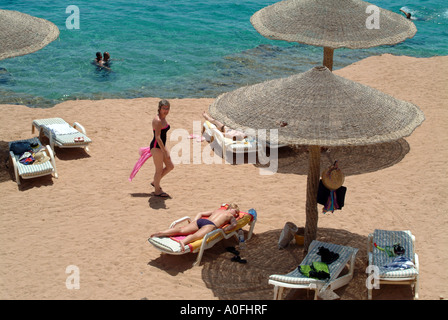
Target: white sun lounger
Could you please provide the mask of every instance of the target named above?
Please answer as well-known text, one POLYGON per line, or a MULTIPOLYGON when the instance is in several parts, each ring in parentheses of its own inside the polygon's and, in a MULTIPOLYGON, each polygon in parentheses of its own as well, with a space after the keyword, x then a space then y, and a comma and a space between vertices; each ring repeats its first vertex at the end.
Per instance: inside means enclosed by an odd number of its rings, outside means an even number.
POLYGON ((327 280, 321 280, 310 278, 300 273, 297 267, 292 271, 285 275, 275 274, 270 276, 268 283, 274 286, 274 300, 282 300, 283 288, 304 289, 308 289, 315 290, 315 299, 321 295, 338 296, 332 291, 348 284, 353 277, 355 258, 358 249, 351 247, 322 242, 314 240, 310 243, 308 254, 299 265, 310 265, 314 262, 321 261, 321 256, 317 254, 321 246, 328 249, 333 252, 339 254, 339 258, 335 261, 328 265, 331 277, 327 280), (339 277, 339 275, 347 264, 349 264, 349 270, 347 274, 339 277))
POLYGON ((233 155, 238 154, 260 154, 265 155, 266 147, 271 148, 278 148, 285 147, 285 144, 273 146, 268 141, 262 142, 253 137, 246 137, 245 139, 236 141, 230 138, 224 136, 223 132, 222 132, 213 124, 208 121, 203 122, 202 134, 206 140, 211 143, 216 143, 221 151, 223 157, 225 157, 228 162, 233 163, 233 155))
MULTIPOLYGON (((17 185, 21 185, 20 178, 27 179, 39 177, 52 174, 56 178, 58 178, 54 156, 54 154, 50 147, 45 145, 45 151, 50 160, 39 164, 30 164, 26 165, 19 162, 20 156, 15 154, 10 150, 10 158, 13 168, 17 185)), ((19 140, 10 142, 9 145, 10 147, 13 142, 21 142, 38 143, 40 148, 42 145, 38 138, 31 138, 33 139, 19 140)))
POLYGON ((64 120, 61 118, 50 118, 46 119, 37 119, 32 122, 32 132, 34 133, 35 127, 39 132, 39 137, 45 136, 49 139, 51 148, 54 150, 54 146, 57 146, 61 148, 77 148, 81 147, 88 151, 89 151, 88 146, 92 141, 86 134, 86 129, 79 123, 75 121, 72 127, 64 120))
POLYGON ((257 141, 252 138, 246 138, 242 140, 238 141, 225 137, 223 133, 213 124, 206 120, 203 125, 203 135, 207 141, 211 142, 216 141, 222 149, 224 154, 228 151, 235 153, 242 153, 257 152, 257 141))
MULTIPOLYGON (((379 287, 377 289, 383 284, 410 285, 414 291, 414 299, 418 299, 419 262, 417 253, 415 253, 415 238, 410 231, 396 231, 380 230, 378 229, 368 236, 367 248, 369 268, 373 272, 373 277, 377 277, 379 287), (382 248, 399 243, 405 250, 403 257, 410 260, 412 262, 413 266, 401 269, 402 268, 394 268, 386 267, 391 265, 396 257, 390 257, 383 251, 375 247, 375 243, 382 248)), ((368 299, 372 299, 372 293, 374 286, 372 285, 368 290, 368 299)))

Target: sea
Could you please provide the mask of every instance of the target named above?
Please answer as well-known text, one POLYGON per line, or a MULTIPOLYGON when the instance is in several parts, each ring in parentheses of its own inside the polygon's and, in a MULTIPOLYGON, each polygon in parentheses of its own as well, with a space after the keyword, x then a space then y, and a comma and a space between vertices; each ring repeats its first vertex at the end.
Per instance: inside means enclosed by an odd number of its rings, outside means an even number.
MULTIPOLYGON (((51 21, 60 29, 59 38, 37 52, 23 56, 0 60, 0 104, 23 104, 33 108, 49 108, 63 101, 77 99, 90 99, 156 97, 168 99, 179 98, 215 98, 220 94, 244 86, 305 71, 322 63, 323 49, 319 47, 268 39, 259 34, 250 23, 250 17, 257 11, 279 0, 110 0, 106 1, 76 0, 0 0, 0 9, 19 11, 51 21), (110 70, 100 69, 91 64, 97 51, 110 53, 112 62, 110 70)), ((370 56, 387 53, 417 57, 428 57, 448 55, 448 0, 371 0, 370 3, 400 14, 400 9, 410 12, 418 30, 416 36, 399 44, 359 50, 337 49, 334 53, 334 70, 338 69, 370 56)))

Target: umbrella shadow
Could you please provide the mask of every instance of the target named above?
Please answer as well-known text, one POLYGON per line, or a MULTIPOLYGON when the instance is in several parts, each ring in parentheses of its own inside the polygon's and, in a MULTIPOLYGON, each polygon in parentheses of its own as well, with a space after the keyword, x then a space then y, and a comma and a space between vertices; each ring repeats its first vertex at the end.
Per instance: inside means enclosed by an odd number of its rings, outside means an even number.
MULTIPOLYGON (((204 253, 202 276, 207 287, 212 290, 215 296, 223 300, 269 300, 273 298, 273 286, 268 283, 269 276, 273 274, 286 274, 298 266, 305 256, 303 246, 292 243, 284 249, 278 250, 278 240, 282 230, 272 230, 259 234, 255 234, 247 243, 247 250, 241 254, 241 258, 247 260, 246 264, 231 261, 233 255, 221 248, 213 248, 204 253)), ((368 265, 366 244, 367 237, 352 233, 342 229, 318 228, 317 240, 358 248, 355 265, 354 277, 348 285, 334 291, 343 300, 362 300, 367 298, 366 280, 367 276, 366 269, 368 265)), ((380 290, 375 290, 373 299, 412 299, 412 292, 409 286, 392 286, 384 289, 382 285, 380 290)), ((285 289, 283 299, 290 300, 313 299, 314 295, 309 293, 305 290, 285 289)), ((340 275, 348 272, 346 267, 340 275)))
MULTIPOLYGON (((336 147, 323 148, 321 154, 321 168, 325 168, 334 163, 337 159, 340 167, 346 176, 368 173, 378 171, 392 166, 400 162, 410 150, 408 142, 404 139, 400 139, 395 141, 391 142, 362 146, 336 147)), ((296 147, 286 147, 278 149, 278 173, 291 173, 301 175, 308 175, 309 158, 308 149, 305 145, 296 147)), ((263 168, 270 166, 271 164, 264 165, 257 162, 256 167, 263 168)))
POLYGON ((12 164, 10 163, 9 146, 9 142, 5 141, 0 141, 0 183, 8 181, 13 180, 14 175, 12 167, 12 164))

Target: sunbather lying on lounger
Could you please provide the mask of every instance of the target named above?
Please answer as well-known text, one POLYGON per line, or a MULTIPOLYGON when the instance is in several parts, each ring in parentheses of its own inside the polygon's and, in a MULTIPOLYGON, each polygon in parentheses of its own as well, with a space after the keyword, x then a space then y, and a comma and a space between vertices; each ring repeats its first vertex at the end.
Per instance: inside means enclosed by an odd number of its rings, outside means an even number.
POLYGON ((216 126, 224 135, 227 138, 233 139, 235 141, 239 141, 244 140, 247 136, 246 134, 240 131, 232 129, 226 126, 217 120, 213 118, 204 111, 203 113, 203 117, 208 121, 216 126))
POLYGON ((233 229, 237 224, 237 219, 239 216, 239 207, 235 204, 230 204, 228 209, 218 209, 213 211, 203 212, 196 215, 195 219, 185 226, 176 226, 167 230, 154 233, 151 237, 177 236, 182 235, 187 235, 184 239, 180 241, 182 253, 185 249, 184 246, 189 243, 202 238, 208 233, 228 223, 230 224, 224 228, 224 231, 233 229), (202 218, 207 217, 209 218, 202 218))

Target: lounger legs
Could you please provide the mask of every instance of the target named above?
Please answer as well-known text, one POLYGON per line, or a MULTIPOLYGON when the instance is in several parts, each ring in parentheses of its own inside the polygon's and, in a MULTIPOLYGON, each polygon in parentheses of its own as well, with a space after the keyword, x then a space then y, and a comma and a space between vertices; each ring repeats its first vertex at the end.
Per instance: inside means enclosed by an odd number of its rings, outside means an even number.
POLYGON ((16 160, 11 152, 10 157, 11 163, 12 163, 15 176, 17 185, 20 186, 20 175, 18 173, 18 169, 16 160))
POLYGON ((274 298, 272 299, 277 300, 282 300, 282 298, 284 287, 278 286, 274 286, 274 298))

